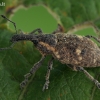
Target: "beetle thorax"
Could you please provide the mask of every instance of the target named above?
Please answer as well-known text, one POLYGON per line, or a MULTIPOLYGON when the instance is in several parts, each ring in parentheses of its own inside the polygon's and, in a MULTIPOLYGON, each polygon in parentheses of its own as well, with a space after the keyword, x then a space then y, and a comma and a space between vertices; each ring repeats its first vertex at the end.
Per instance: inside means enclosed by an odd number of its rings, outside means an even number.
POLYGON ((57 43, 57 40, 55 35, 49 34, 44 35, 38 36, 38 42, 36 46, 36 47, 40 52, 42 55, 46 55, 51 54, 55 51, 55 47, 57 43))

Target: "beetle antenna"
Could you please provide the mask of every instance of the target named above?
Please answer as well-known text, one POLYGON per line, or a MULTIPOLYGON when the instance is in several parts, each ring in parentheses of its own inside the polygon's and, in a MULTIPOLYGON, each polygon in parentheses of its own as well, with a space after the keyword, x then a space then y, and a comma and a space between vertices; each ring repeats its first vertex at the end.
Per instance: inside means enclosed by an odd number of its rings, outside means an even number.
POLYGON ((6 17, 3 15, 0 16, 7 20, 13 24, 16 31, 16 35, 17 33, 16 23, 10 20, 6 17))

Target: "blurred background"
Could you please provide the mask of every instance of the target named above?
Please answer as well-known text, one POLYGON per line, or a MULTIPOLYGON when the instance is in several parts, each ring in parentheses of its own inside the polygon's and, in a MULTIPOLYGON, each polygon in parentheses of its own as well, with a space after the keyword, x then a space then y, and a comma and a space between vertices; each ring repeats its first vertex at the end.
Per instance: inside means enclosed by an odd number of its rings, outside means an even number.
MULTIPOLYGON (((48 56, 47 58, 40 69, 39 69, 30 83, 24 90, 20 90, 19 85, 24 78, 24 74, 28 73, 30 69, 41 57, 41 55, 33 45, 31 42, 27 41, 17 42, 16 45, 10 50, 0 51, 0 100, 54 100, 100 100, 100 90, 89 80, 87 78, 83 73, 79 72, 75 72, 70 69, 65 65, 61 64, 59 61, 55 60, 54 63, 54 68, 51 73, 50 80, 50 85, 49 89, 43 92, 42 93, 42 88, 45 81, 45 76, 47 68, 48 61, 51 57, 52 56, 48 56)), ((11 20, 16 23, 17 29, 21 29, 25 34, 27 34, 37 28, 41 28, 44 33, 47 34, 51 33, 55 30, 56 30, 58 24, 59 24, 63 27, 65 34, 75 25, 85 23, 83 22, 91 21, 99 30, 100 26, 100 1, 98 0, 44 0, 19 0, 21 1, 15 0, 0 0, 0 15, 2 14, 4 15, 11 20)), ((0 18, 0 48, 7 47, 11 45, 9 41, 15 33, 14 25, 1 17, 0 18)), ((84 28, 83 26, 81 30, 76 29, 78 30, 73 34, 84 35, 93 35, 99 37, 99 33, 97 33, 93 30, 92 26, 87 26, 84 28)), ((97 68, 92 68, 86 70, 93 76, 100 81, 100 69, 99 67, 97 68)))

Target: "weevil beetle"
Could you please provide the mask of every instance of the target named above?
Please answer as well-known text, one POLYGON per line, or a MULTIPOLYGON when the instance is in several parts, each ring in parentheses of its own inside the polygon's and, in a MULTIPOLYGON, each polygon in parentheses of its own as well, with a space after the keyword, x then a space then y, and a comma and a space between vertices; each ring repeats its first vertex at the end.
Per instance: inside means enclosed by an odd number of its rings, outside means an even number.
MULTIPOLYGON (((100 42, 100 40, 97 38, 93 36, 84 36, 69 34, 61 33, 62 29, 60 25, 58 25, 58 29, 51 34, 43 34, 42 30, 40 29, 33 30, 31 33, 27 34, 27 35, 22 32, 20 33, 22 34, 17 34, 16 25, 15 23, 7 18, 3 15, 1 15, 1 16, 9 21, 14 24, 15 30, 16 30, 16 34, 12 36, 11 41, 13 44, 9 47, 4 48, 0 48, 0 50, 4 50, 11 49, 16 42, 24 40, 28 40, 31 41, 40 52, 42 55, 42 59, 41 57, 40 61, 35 64, 34 65, 28 73, 24 76, 25 78, 25 79, 20 85, 21 88, 25 88, 24 87, 28 82, 29 77, 36 72, 39 67, 40 67, 44 60, 47 55, 52 55, 52 57, 49 62, 48 64, 48 68, 46 76, 46 81, 43 87, 43 90, 48 89, 49 83, 50 70, 52 69, 53 64, 53 60, 56 59, 60 61, 60 62, 64 64, 71 65, 69 67, 76 71, 80 71, 84 72, 89 79, 95 83, 98 88, 100 88, 100 83, 89 74, 84 68, 85 67, 95 67, 100 66, 100 49, 97 45, 97 44, 92 41, 91 38, 93 38, 99 42, 100 42), (37 31, 40 34, 33 34, 37 31)), ((89 22, 85 23, 83 24, 85 25, 91 25, 91 23, 87 23, 89 22)), ((76 25, 73 29, 72 27, 72 31, 75 30, 76 25)), ((97 31, 96 27, 93 28, 97 31)), ((79 27, 83 25, 78 25, 79 27)), ((71 32, 70 30, 69 33, 71 32)))

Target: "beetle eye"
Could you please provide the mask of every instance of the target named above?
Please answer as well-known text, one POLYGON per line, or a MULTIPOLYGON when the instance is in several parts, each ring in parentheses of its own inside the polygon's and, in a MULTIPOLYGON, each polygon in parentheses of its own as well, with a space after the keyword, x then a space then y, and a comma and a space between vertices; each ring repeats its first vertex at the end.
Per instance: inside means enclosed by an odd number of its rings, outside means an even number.
POLYGON ((37 40, 33 40, 31 41, 35 44, 33 45, 37 45, 38 43, 38 41, 37 40))

